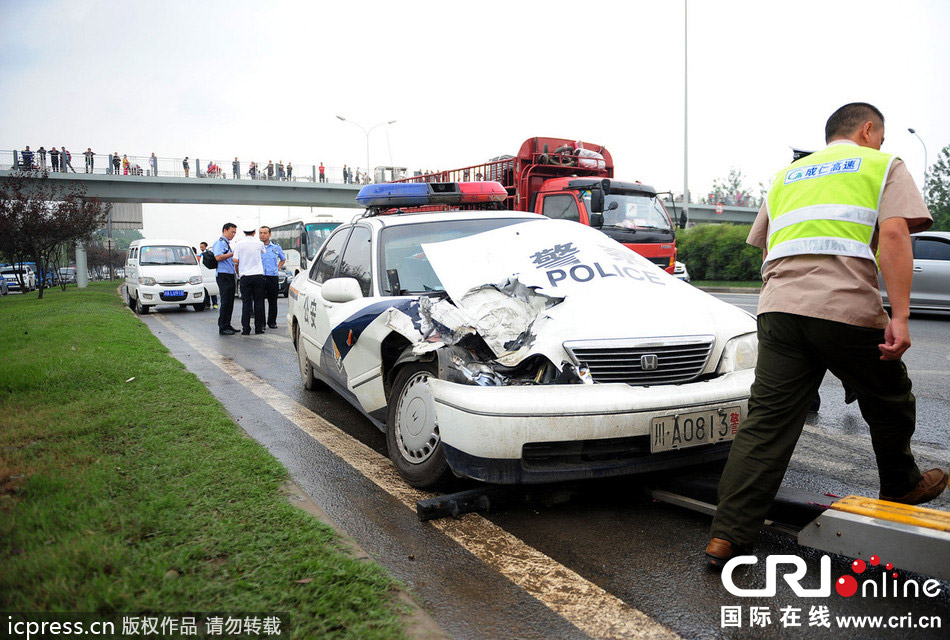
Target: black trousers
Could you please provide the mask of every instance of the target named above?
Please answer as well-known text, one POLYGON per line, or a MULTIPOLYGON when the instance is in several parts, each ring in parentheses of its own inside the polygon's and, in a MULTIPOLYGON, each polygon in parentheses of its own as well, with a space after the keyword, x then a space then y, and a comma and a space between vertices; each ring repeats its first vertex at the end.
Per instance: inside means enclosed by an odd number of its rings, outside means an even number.
POLYGON ((218 272, 216 278, 219 289, 220 300, 218 324, 219 330, 223 330, 230 327, 234 303, 235 289, 235 275, 230 273, 222 273, 218 272))
POLYGON ((278 308, 279 282, 279 277, 264 275, 264 293, 267 304, 267 322, 268 326, 277 324, 278 308))
POLYGON ((827 370, 854 389, 862 416, 868 425, 879 474, 881 495, 897 496, 907 493, 919 482, 921 475, 911 451, 910 441, 915 429, 916 407, 905 365, 900 361, 881 361, 878 345, 884 343, 884 331, 791 314, 772 312, 758 315, 758 358, 746 421, 740 425, 719 485, 719 503, 710 534, 745 547, 752 545, 781 484, 813 399, 827 370))
POLYGON ((242 332, 249 333, 251 324, 251 314, 254 314, 255 331, 262 332, 265 326, 264 293, 264 277, 262 273, 255 275, 243 275, 240 280, 242 303, 242 332))

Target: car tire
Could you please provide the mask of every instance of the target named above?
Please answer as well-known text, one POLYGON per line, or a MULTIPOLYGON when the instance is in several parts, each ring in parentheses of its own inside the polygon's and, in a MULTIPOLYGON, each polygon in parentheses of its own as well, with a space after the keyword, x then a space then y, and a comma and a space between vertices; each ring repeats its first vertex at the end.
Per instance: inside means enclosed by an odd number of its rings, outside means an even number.
POLYGON ((149 307, 141 303, 141 299, 136 299, 135 304, 135 312, 140 315, 147 315, 149 312, 149 307))
POLYGON ((325 384, 314 376, 312 365, 305 355, 305 350, 300 339, 298 326, 295 323, 293 332, 294 334, 293 339, 297 352, 299 369, 303 385, 306 390, 316 390, 326 388, 325 384))
POLYGON ((202 312, 204 311, 206 306, 205 302, 200 302, 202 303, 197 303, 192 305, 193 309, 197 312, 202 312))
POLYGON ((446 484, 452 475, 445 458, 435 414, 435 404, 427 383, 427 379, 436 377, 436 363, 413 362, 403 367, 396 375, 389 398, 387 413, 387 426, 386 437, 389 456, 400 474, 409 485, 420 489, 434 489, 446 484))
POLYGON ((134 311, 135 311, 136 307, 136 300, 131 297, 127 290, 128 304, 129 308, 134 311))

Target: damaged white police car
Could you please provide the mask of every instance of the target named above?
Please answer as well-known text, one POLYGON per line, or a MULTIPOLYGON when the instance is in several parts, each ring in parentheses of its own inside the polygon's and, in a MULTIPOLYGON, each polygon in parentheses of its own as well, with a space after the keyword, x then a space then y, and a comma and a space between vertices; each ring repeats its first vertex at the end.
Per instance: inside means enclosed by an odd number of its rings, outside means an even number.
POLYGON ((357 196, 368 212, 339 228, 327 239, 309 271, 300 273, 291 285, 288 317, 305 387, 323 383, 342 395, 386 433, 389 455, 402 477, 414 487, 433 488, 452 474, 493 483, 533 483, 656 471, 722 460, 746 412, 757 352, 754 318, 675 278, 599 231, 586 226, 529 213, 472 209, 479 204, 503 201, 506 192, 498 182, 368 185, 357 196))

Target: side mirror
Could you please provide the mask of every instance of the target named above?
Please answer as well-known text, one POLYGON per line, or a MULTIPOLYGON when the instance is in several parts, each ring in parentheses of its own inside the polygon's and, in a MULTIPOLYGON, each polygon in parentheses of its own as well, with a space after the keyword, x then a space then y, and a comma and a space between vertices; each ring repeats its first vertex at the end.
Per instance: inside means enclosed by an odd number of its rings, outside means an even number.
POLYGON ((604 217, 602 213, 591 213, 589 216, 590 227, 599 229, 602 228, 604 224, 604 217))
MULTIPOLYGON (((603 189, 598 188, 591 189, 590 209, 589 213, 592 214, 604 212, 604 202, 605 198, 603 189)), ((594 226, 592 222, 591 226, 594 226)))
POLYGON ((341 277, 327 280, 323 285, 321 291, 322 296, 326 301, 334 303, 343 303, 359 299, 363 297, 359 283, 355 278, 341 277))
POLYGON ((680 229, 685 229, 688 221, 686 213, 685 212, 681 212, 678 225, 680 229))

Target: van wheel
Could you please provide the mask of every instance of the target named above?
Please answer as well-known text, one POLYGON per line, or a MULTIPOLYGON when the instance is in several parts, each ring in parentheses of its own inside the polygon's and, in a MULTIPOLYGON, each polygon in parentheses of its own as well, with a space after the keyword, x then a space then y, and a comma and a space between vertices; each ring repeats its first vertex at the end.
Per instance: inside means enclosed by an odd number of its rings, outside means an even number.
POLYGON ((133 299, 127 289, 128 303, 128 307, 134 311, 136 307, 136 303, 135 299, 133 299))
POLYGON ((195 311, 197 312, 201 312, 205 310, 205 302, 201 302, 201 303, 194 304, 192 305, 195 311))
POLYGON ((400 474, 411 486, 422 489, 433 489, 445 484, 452 475, 445 458, 435 412, 435 402, 428 384, 428 379, 436 377, 436 363, 415 362, 403 367, 396 376, 388 403, 386 436, 389 456, 400 474))
POLYGON ((141 303, 141 299, 136 299, 135 304, 135 312, 141 315, 145 315, 149 313, 149 307, 141 303))

